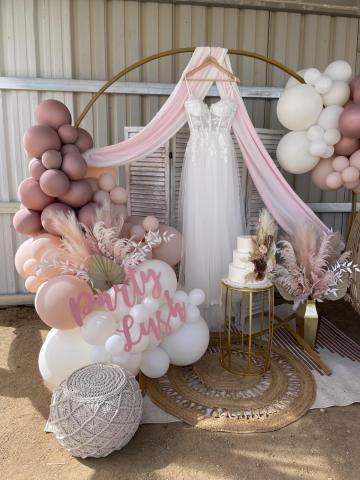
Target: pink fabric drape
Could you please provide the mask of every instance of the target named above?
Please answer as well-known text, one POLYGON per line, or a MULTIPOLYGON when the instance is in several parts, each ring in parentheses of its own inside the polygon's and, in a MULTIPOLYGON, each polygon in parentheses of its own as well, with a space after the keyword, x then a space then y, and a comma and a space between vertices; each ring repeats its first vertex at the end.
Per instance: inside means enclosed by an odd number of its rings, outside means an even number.
MULTIPOLYGON (((231 96, 237 105, 237 111, 232 126, 249 172, 259 193, 267 208, 285 232, 289 234, 294 234, 299 224, 312 223, 324 231, 328 229, 308 206, 300 199, 287 182, 264 147, 254 128, 238 89, 228 82, 217 82, 217 86, 221 96, 231 96)), ((226 49, 215 47, 198 47, 190 60, 173 92, 163 106, 147 126, 142 129, 137 135, 120 143, 106 147, 90 150, 84 155, 89 166, 99 167, 108 166, 121 166, 141 158, 151 153, 169 140, 186 122, 184 103, 188 96, 187 86, 183 80, 185 73, 200 64, 210 54, 231 71, 231 65, 226 49)), ((191 82, 192 93, 203 100, 206 95, 213 81, 191 82)), ((218 71, 213 67, 209 66, 204 68, 195 75, 201 78, 216 78, 218 71)))

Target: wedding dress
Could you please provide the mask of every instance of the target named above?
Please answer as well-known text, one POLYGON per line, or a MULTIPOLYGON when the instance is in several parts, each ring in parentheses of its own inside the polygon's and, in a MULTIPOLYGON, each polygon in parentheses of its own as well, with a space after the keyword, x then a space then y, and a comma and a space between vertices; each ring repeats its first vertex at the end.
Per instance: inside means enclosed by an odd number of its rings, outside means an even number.
POLYGON ((209 107, 199 98, 193 95, 189 88, 189 96, 185 104, 185 108, 190 131, 190 136, 186 150, 181 182, 180 201, 180 227, 184 238, 183 256, 180 266, 180 282, 188 293, 192 288, 201 288, 207 294, 202 312, 210 328, 217 329, 220 323, 218 304, 220 303, 220 280, 227 276, 229 264, 232 260, 232 254, 236 244, 236 237, 244 232, 243 200, 231 132, 231 125, 237 108, 235 102, 229 97, 224 97, 209 107))

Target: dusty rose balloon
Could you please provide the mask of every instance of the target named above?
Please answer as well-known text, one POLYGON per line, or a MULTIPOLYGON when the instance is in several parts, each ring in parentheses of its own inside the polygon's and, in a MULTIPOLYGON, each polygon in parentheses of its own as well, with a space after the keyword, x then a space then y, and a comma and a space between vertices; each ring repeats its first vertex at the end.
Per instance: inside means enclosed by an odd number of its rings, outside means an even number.
POLYGON ((67 193, 70 188, 70 182, 68 178, 65 173, 60 170, 52 169, 48 169, 40 178, 40 186, 43 191, 48 195, 54 197, 59 197, 67 193))
POLYGON ((17 232, 26 235, 31 235, 36 233, 41 230, 41 225, 40 216, 39 212, 27 209, 28 208, 23 208, 16 212, 13 218, 13 226, 17 232))
POLYGON ((24 270, 24 265, 26 261, 32 258, 31 245, 33 241, 33 237, 23 242, 18 248, 15 254, 14 262, 15 266, 16 269, 18 273, 22 278, 26 278, 27 274, 24 270))
POLYGON ((355 167, 359 169, 360 169, 360 150, 357 150, 351 155, 349 161, 350 159, 350 165, 355 167))
POLYGON ((344 187, 350 190, 352 190, 356 188, 357 188, 360 183, 359 178, 357 181, 351 182, 346 182, 344 183, 344 187))
POLYGON ((75 208, 79 208, 83 206, 88 203, 91 199, 93 194, 90 184, 85 179, 83 180, 73 181, 70 183, 70 187, 68 191, 63 195, 59 197, 60 201, 75 208))
POLYGON ((339 129, 343 136, 356 139, 360 138, 360 104, 353 103, 346 106, 340 116, 339 121, 339 129))
POLYGON ((164 225, 160 225, 159 230, 160 234, 164 234, 166 231, 169 235, 174 233, 174 235, 169 242, 163 242, 156 248, 152 250, 152 258, 155 259, 161 260, 167 263, 171 266, 175 265, 179 262, 181 258, 182 248, 182 236, 180 232, 173 227, 164 225))
POLYGON ((38 289, 35 299, 35 308, 39 316, 43 322, 53 328, 62 329, 71 329, 77 327, 70 307, 70 299, 76 300, 80 294, 87 294, 92 295, 92 291, 87 283, 74 276, 68 275, 62 275, 49 280, 38 289))
POLYGON ((77 218, 78 216, 78 221, 91 228, 94 224, 96 219, 96 210, 98 207, 96 203, 89 203, 85 205, 78 211, 77 218))
POLYGON ((328 175, 334 171, 332 164, 333 159, 329 158, 330 159, 321 159, 315 167, 311 172, 311 177, 314 184, 320 189, 325 191, 330 190, 326 183, 326 179, 327 175, 328 175))
POLYGON ((130 238, 130 230, 132 226, 132 224, 127 222, 125 222, 122 228, 120 235, 121 238, 130 238))
POLYGON ((57 130, 61 126, 64 124, 71 124, 71 114, 68 108, 61 102, 53 99, 49 99, 42 102, 36 107, 35 112, 35 117, 37 121, 40 125, 47 125, 57 130))
POLYGON ((341 174, 338 172, 331 172, 326 178, 325 182, 328 188, 331 189, 337 189, 343 186, 343 182, 341 174))
POLYGON ((102 204, 110 201, 110 198, 109 193, 103 190, 98 190, 93 196, 93 201, 97 203, 98 204, 102 204))
POLYGON ((98 178, 98 182, 99 188, 108 192, 109 192, 115 187, 116 183, 116 181, 114 177, 109 173, 104 173, 98 178))
POLYGON ((60 138, 64 144, 72 144, 76 142, 78 138, 79 134, 78 130, 76 127, 66 124, 64 125, 63 125, 58 129, 58 133, 60 138))
POLYGON ((62 161, 62 157, 61 153, 55 150, 49 150, 43 153, 41 160, 42 164, 46 169, 58 169, 61 167, 62 161))
POLYGON ((360 101, 360 82, 358 81, 355 85, 352 92, 352 99, 354 103, 359 103, 360 101))
POLYGON ((78 138, 75 144, 78 147, 81 152, 84 152, 93 147, 93 140, 90 134, 85 130, 81 128, 78 128, 78 138))
POLYGON ((61 151, 62 154, 65 155, 68 153, 80 153, 80 152, 79 148, 72 144, 66 144, 62 146, 61 151))
POLYGON ((350 166, 346 168, 341 172, 341 174, 343 182, 354 182, 358 180, 360 175, 360 173, 358 169, 357 168, 353 166, 350 166))
POLYGON ((349 166, 349 160, 347 157, 343 156, 338 156, 334 158, 332 162, 333 169, 336 171, 341 172, 346 168, 349 166))
POLYGON ((21 182, 18 188, 18 197, 19 199, 25 207, 32 210, 41 211, 48 205, 54 201, 54 199, 43 192, 38 182, 32 178, 27 178, 21 182))
POLYGON ((142 241, 146 233, 145 229, 140 225, 132 225, 130 229, 130 237, 131 237, 136 241, 142 241))
POLYGON ((48 150, 60 150, 61 146, 61 142, 59 137, 56 131, 51 128, 47 126, 41 125, 35 125, 26 130, 23 139, 23 144, 28 156, 31 158, 41 158, 44 152, 48 150))
POLYGON ((65 174, 72 180, 79 180, 84 178, 87 171, 87 164, 85 160, 80 153, 67 153, 63 158, 62 165, 62 169, 65 174))
POLYGON ((110 198, 112 202, 119 205, 127 203, 128 195, 127 190, 122 187, 118 186, 115 186, 110 192, 110 198))
POLYGON ((96 193, 99 189, 97 181, 97 179, 92 177, 91 178, 87 178, 87 180, 89 183, 92 189, 93 193, 96 193))
POLYGON ((116 179, 117 173, 117 168, 115 167, 88 167, 87 174, 86 172, 86 177, 90 177, 97 178, 97 179, 104 173, 111 173, 116 179))
POLYGON ((142 225, 146 231, 154 231, 158 230, 159 226, 159 222, 157 218, 154 216, 147 216, 143 221, 142 225))
POLYGON ((349 87, 350 85, 350 98, 353 99, 354 91, 356 87, 360 86, 360 76, 355 76, 351 81, 349 87))
POLYGON ((36 293, 42 283, 43 283, 41 279, 34 275, 33 275, 26 278, 25 283, 25 287, 28 291, 32 293, 36 293))
POLYGON ((46 169, 42 164, 41 161, 36 158, 33 158, 29 163, 29 171, 31 175, 34 180, 39 180, 43 172, 44 173, 46 169))
POLYGON ((53 219, 56 214, 61 211, 66 214, 73 212, 72 208, 62 203, 53 203, 44 209, 41 215, 41 222, 43 227, 46 231, 55 235, 61 235, 62 232, 55 229, 53 225, 53 219))
POLYGON ((131 224, 132 225, 139 224, 137 225, 142 225, 143 221, 145 217, 138 216, 134 215, 130 215, 132 216, 127 217, 126 222, 131 224))
POLYGON ((335 145, 335 153, 338 155, 342 155, 346 156, 350 155, 354 152, 360 148, 360 141, 357 139, 350 138, 346 137, 342 137, 340 141, 335 145))

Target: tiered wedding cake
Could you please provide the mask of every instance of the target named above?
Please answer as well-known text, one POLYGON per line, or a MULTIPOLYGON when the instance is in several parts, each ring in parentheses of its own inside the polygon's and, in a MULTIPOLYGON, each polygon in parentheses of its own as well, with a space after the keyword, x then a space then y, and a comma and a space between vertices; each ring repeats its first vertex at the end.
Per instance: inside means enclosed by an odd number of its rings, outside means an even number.
POLYGON ((229 266, 229 280, 237 284, 242 284, 253 283, 254 280, 250 281, 246 278, 248 274, 251 274, 254 270, 254 265, 249 259, 250 255, 253 251, 254 247, 253 241, 251 236, 241 236, 237 238, 237 250, 233 250, 233 262, 229 266))

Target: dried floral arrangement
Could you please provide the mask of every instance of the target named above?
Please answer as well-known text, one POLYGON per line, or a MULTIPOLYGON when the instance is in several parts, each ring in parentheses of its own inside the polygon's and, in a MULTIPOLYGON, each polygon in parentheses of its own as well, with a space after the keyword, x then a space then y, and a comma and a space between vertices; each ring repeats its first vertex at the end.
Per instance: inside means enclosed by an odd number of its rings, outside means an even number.
POLYGON ((267 272, 270 259, 275 256, 276 250, 275 244, 277 236, 278 228, 273 218, 265 208, 260 213, 256 230, 256 234, 253 239, 254 248, 250 256, 250 260, 254 265, 254 272, 247 275, 246 280, 251 281, 255 280, 260 281, 264 279, 267 272))
POLYGON ((360 271, 359 266, 350 261, 351 252, 342 252, 344 245, 339 234, 332 231, 322 233, 311 225, 299 226, 296 233, 291 239, 278 241, 277 252, 280 260, 270 273, 270 277, 284 299, 294 302, 295 309, 302 303, 308 299, 322 301, 326 299, 335 301, 345 296, 350 282, 353 271, 360 271))
POLYGON ((42 259, 39 267, 44 270, 55 268, 65 273, 69 273, 84 279, 95 289, 102 291, 109 290, 113 285, 126 283, 126 268, 134 267, 147 259, 152 250, 164 242, 168 242, 175 236, 166 232, 161 234, 157 231, 148 231, 141 242, 136 241, 132 238, 121 237, 121 233, 124 223, 124 217, 109 218, 109 210, 105 208, 97 210, 97 217, 92 229, 78 222, 74 213, 65 214, 59 211, 54 217, 52 224, 55 229, 62 232, 62 242, 59 247, 49 250, 42 259))

